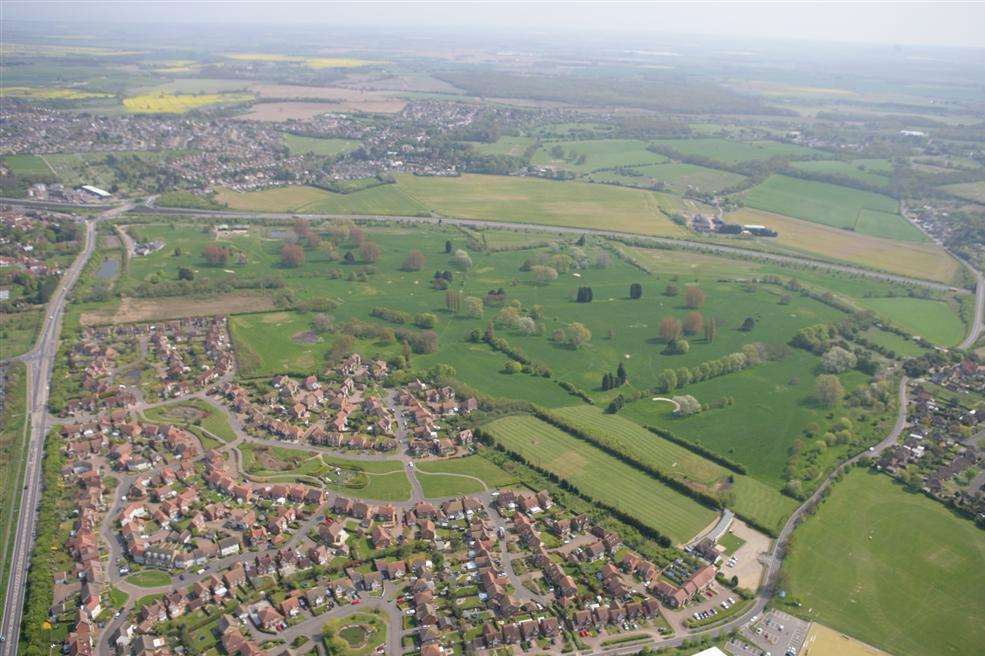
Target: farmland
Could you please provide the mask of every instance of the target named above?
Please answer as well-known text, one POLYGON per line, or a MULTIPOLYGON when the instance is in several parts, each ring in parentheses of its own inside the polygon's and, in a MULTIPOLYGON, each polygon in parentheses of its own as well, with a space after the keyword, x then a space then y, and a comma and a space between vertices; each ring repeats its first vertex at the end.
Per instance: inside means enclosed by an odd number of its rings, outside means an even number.
POLYGON ((339 58, 295 56, 272 53, 232 53, 225 56, 235 61, 300 63, 315 69, 330 68, 355 68, 382 63, 377 61, 353 58, 339 58))
POLYGON ((926 240, 922 233, 899 215, 896 201, 887 196, 836 185, 799 179, 781 175, 772 175, 762 183, 744 193, 745 202, 750 207, 793 217, 877 237, 884 237, 901 241, 922 242, 926 240))
POLYGON ((898 656, 915 656, 927 654, 973 654, 985 640, 985 623, 979 601, 981 589, 985 589, 985 573, 980 565, 985 556, 985 534, 971 523, 918 493, 909 493, 883 475, 855 469, 836 485, 817 513, 798 528, 783 570, 789 597, 804 604, 790 611, 807 616, 898 656))
POLYGON ((985 204, 985 182, 980 182, 961 183, 942 187, 943 190, 956 196, 981 204, 985 204))
POLYGON ((163 93, 149 94, 124 98, 123 105, 126 110, 132 113, 148 113, 179 114, 203 107, 222 104, 232 104, 248 102, 254 99, 251 94, 235 93, 202 94, 194 95, 171 94, 163 93))
POLYGON ((792 163, 793 167, 804 171, 852 179, 870 185, 881 187, 888 187, 893 169, 892 165, 888 160, 880 159, 861 159, 852 161, 832 160, 817 160, 803 161, 792 163))
POLYGON ((734 165, 741 162, 762 160, 774 157, 787 157, 793 159, 809 159, 818 155, 820 151, 816 151, 800 146, 771 141, 743 142, 716 138, 657 140, 655 144, 669 148, 684 155, 704 157, 729 165, 734 165))
POLYGON ((737 185, 745 180, 744 176, 726 171, 679 162, 668 162, 630 168, 632 174, 606 171, 592 174, 591 181, 614 183, 630 186, 640 186, 649 187, 662 182, 668 188, 676 193, 682 193, 691 188, 703 191, 714 192, 737 185))
POLYGON ((227 204, 230 208, 253 211, 314 213, 415 215, 425 213, 427 209, 396 185, 384 185, 348 194, 339 194, 312 187, 296 186, 279 187, 257 192, 237 192, 221 188, 216 195, 216 201, 227 204))
POLYGON ((14 98, 39 101, 60 100, 82 100, 94 98, 102 98, 113 97, 109 94, 81 89, 63 88, 50 88, 15 86, 6 86, 0 90, 0 98, 14 98))
POLYGON ((487 432, 506 448, 517 453, 530 463, 568 481, 584 494, 600 502, 630 515, 676 542, 685 542, 714 520, 714 512, 630 466, 532 416, 522 415, 499 419, 484 427, 487 432))
POLYGON ((547 142, 535 152, 531 160, 533 165, 567 170, 577 173, 583 173, 596 170, 659 163, 667 161, 666 157, 648 150, 646 142, 636 140, 614 139, 603 139, 599 140, 547 142))

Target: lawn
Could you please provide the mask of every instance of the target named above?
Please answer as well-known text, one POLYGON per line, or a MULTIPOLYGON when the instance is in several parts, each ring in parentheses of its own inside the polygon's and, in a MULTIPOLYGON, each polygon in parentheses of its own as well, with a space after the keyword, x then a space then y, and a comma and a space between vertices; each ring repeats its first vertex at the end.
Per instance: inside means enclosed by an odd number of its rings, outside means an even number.
POLYGON ((146 569, 130 575, 126 579, 127 582, 138 587, 153 588, 166 586, 171 584, 172 580, 168 574, 162 571, 151 569, 146 569))
POLYGON ((312 154, 322 156, 336 156, 354 150, 360 146, 360 141, 348 139, 322 138, 307 137, 293 134, 284 133, 284 143, 292 154, 312 154))
POLYGON ((459 458, 416 462, 417 476, 427 496, 432 498, 480 492, 487 488, 492 489, 509 485, 515 482, 515 478, 481 455, 472 455, 459 458))
POLYGON ((524 222, 547 225, 598 228, 624 232, 659 235, 679 235, 683 232, 662 213, 661 206, 667 202, 651 191, 596 185, 578 181, 554 181, 535 178, 482 175, 465 175, 453 178, 400 175, 398 179, 400 188, 424 206, 446 216, 505 222, 524 222))
POLYGON ((934 343, 943 346, 953 346, 962 340, 966 333, 966 326, 954 309, 945 301, 904 297, 891 297, 887 298, 863 298, 858 301, 875 312, 901 327, 934 343))
POLYGON ((485 430, 499 443, 518 454, 532 464, 548 471, 573 485, 582 493, 597 501, 638 519, 642 523, 667 536, 676 543, 686 542, 714 520, 714 511, 679 493, 639 470, 612 457, 597 448, 529 415, 520 415, 499 419, 485 426, 485 430))
POLYGON ((147 409, 144 413, 148 420, 160 423, 173 423, 188 426, 191 430, 203 429, 222 442, 233 442, 237 437, 226 416, 222 411, 207 401, 197 398, 147 409))
POLYGON ((925 236, 898 213, 897 202, 888 196, 841 186, 778 175, 772 175, 760 184, 743 193, 745 204, 750 207, 873 236, 918 243, 927 241, 925 236))
POLYGON ((803 603, 789 611, 814 619, 898 656, 936 656, 976 654, 985 642, 985 613, 980 596, 985 587, 985 534, 971 522, 957 516, 940 504, 920 494, 909 493, 885 475, 855 469, 837 485, 815 515, 798 527, 784 565, 784 579, 789 598, 803 603))
POLYGON ((16 155, 7 155, 2 158, 2 164, 9 169, 15 175, 31 177, 53 177, 53 172, 42 158, 36 155, 20 154, 16 155))
POLYGON ((325 623, 322 634, 326 647, 326 652, 335 656, 368 656, 373 653, 385 643, 387 634, 386 622, 379 615, 368 613, 355 613, 331 619, 325 623))
POLYGON ((578 429, 625 448, 629 452, 635 454, 638 462, 659 471, 665 476, 677 479, 696 489, 713 495, 729 487, 728 479, 733 480, 730 487, 734 501, 730 504, 737 513, 773 531, 777 531, 795 506, 795 502, 762 482, 733 472, 679 445, 660 437, 622 416, 605 414, 595 406, 582 405, 553 411, 554 415, 578 429))

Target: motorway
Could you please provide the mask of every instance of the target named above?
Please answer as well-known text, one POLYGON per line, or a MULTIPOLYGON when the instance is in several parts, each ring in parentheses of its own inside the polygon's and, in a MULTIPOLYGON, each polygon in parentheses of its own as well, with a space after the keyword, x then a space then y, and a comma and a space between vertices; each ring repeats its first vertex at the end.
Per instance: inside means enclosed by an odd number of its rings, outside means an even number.
POLYGON ((0 644, 0 656, 13 656, 17 653, 29 563, 33 545, 37 510, 41 494, 41 467, 47 423, 47 409, 50 379, 56 356, 67 297, 95 249, 97 239, 95 230, 97 221, 110 219, 130 209, 133 205, 123 205, 103 212, 96 220, 86 220, 85 246, 65 273, 49 303, 35 347, 20 358, 27 366, 27 409, 30 420, 30 430, 25 471, 25 484, 21 497, 21 505, 12 553, 9 581, 3 605, 3 615, 0 631, 3 640, 0 644))

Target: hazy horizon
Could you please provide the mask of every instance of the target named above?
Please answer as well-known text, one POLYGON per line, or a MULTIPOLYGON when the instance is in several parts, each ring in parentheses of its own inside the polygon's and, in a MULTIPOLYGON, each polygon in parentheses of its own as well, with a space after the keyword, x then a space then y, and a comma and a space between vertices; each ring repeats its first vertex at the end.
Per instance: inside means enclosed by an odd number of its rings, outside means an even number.
POLYGON ((601 37, 607 34, 663 34, 884 45, 939 46, 985 48, 985 4, 906 2, 819 3, 719 2, 684 3, 512 2, 342 2, 220 2, 212 0, 177 0, 170 2, 40 1, 8 0, 4 2, 4 21, 77 22, 82 14, 84 22, 158 24, 309 26, 324 25, 333 27, 494 31, 509 29, 525 32, 592 32, 601 37))

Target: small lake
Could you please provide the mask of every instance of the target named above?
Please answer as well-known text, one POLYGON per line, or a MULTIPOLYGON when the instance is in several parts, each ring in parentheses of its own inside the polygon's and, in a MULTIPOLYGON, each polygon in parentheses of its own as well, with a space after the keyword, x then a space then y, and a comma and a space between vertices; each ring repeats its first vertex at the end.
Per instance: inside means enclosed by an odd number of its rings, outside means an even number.
POLYGON ((115 277, 119 271, 120 265, 119 259, 109 258, 103 261, 96 273, 97 277, 103 279, 109 279, 115 277))

